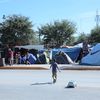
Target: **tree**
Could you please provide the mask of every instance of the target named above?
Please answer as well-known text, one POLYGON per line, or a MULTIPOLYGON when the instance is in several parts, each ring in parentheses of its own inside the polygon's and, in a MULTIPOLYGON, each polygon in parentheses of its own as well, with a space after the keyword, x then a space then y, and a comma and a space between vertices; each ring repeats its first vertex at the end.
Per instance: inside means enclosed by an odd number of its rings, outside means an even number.
POLYGON ((100 42, 100 27, 95 27, 95 28, 91 30, 91 33, 89 37, 89 42, 92 43, 96 43, 100 42))
POLYGON ((65 41, 65 45, 66 44, 69 46, 73 45, 75 41, 75 37, 73 36, 72 36, 68 39, 70 40, 65 41))
POLYGON ((44 25, 45 26, 41 26, 41 28, 38 28, 39 32, 38 30, 39 34, 43 37, 44 44, 48 44, 50 46, 59 47, 65 43, 65 42, 68 43, 68 40, 69 42, 72 36, 76 31, 76 29, 75 24, 67 20, 63 20, 61 21, 54 21, 53 25, 52 23, 44 25))
POLYGON ((1 41, 3 44, 12 44, 14 45, 17 44, 23 45, 27 44, 30 44, 30 40, 31 42, 33 38, 35 33, 32 28, 33 26, 31 21, 29 21, 29 18, 24 16, 18 15, 14 15, 10 16, 4 17, 6 18, 2 20, 4 21, 0 24, 1 41))
POLYGON ((86 40, 88 40, 88 35, 84 33, 82 33, 77 37, 76 44, 77 44, 82 42, 86 40))

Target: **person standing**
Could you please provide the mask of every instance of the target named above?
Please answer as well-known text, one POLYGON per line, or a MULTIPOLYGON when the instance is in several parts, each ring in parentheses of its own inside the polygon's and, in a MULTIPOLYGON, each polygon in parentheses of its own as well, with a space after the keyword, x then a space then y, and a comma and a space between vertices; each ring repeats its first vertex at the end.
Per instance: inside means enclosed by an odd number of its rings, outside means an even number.
POLYGON ((7 44, 4 48, 4 52, 5 64, 8 65, 9 63, 9 56, 8 51, 9 53, 9 46, 7 44))
POLYGON ((21 55, 20 52, 17 52, 15 55, 15 62, 16 64, 20 64, 21 63, 20 59, 21 55))
POLYGON ((53 59, 53 61, 51 63, 50 68, 52 68, 52 73, 53 83, 55 83, 57 79, 57 70, 60 72, 58 65, 59 64, 57 64, 55 59, 53 59))
POLYGON ((84 42, 83 40, 83 57, 84 57, 89 53, 88 42, 86 39, 84 42))
POLYGON ((13 65, 13 59, 14 61, 13 55, 14 55, 12 50, 11 49, 11 48, 8 49, 8 53, 9 57, 8 55, 9 63, 11 65, 13 65))

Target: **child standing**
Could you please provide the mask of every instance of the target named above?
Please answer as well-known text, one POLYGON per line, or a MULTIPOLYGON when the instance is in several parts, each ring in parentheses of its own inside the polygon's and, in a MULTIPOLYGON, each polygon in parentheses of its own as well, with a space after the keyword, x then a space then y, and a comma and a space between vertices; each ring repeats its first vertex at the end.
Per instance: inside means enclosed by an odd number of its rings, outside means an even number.
POLYGON ((52 73, 53 83, 55 83, 57 79, 57 71, 58 69, 60 73, 60 71, 55 59, 54 58, 51 64, 50 68, 52 68, 52 73))

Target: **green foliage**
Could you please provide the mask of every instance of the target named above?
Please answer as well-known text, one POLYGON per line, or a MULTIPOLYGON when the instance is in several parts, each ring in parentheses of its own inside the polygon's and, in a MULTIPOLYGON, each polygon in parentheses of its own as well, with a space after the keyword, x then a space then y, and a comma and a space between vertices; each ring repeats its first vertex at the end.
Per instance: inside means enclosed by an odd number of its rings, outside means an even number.
POLYGON ((84 33, 81 33, 77 38, 76 42, 77 44, 82 42, 86 40, 88 40, 88 35, 84 33))
POLYGON ((35 33, 32 28, 33 26, 31 21, 29 21, 29 18, 24 16, 16 15, 11 15, 13 16, 8 16, 4 19, 2 20, 4 20, 1 24, 0 28, 1 38, 1 42, 4 44, 14 44, 12 45, 18 44, 22 45, 27 44, 31 43, 30 42, 33 38, 35 33))
POLYGON ((89 37, 89 42, 92 43, 100 43, 100 27, 97 28, 96 26, 92 31, 91 29, 91 33, 89 37))
POLYGON ((70 40, 68 40, 64 43, 68 46, 69 46, 73 45, 75 41, 75 37, 73 36, 72 36, 68 39, 70 40))
POLYGON ((48 44, 49 46, 53 46, 58 47, 62 45, 64 45, 62 44, 66 42, 67 44, 69 40, 70 42, 70 40, 72 36, 76 31, 75 24, 66 20, 61 20, 63 21, 55 21, 52 25, 52 23, 44 25, 45 26, 41 26, 41 28, 37 29, 40 31, 38 31, 41 36, 43 36, 43 38, 44 44, 48 44))

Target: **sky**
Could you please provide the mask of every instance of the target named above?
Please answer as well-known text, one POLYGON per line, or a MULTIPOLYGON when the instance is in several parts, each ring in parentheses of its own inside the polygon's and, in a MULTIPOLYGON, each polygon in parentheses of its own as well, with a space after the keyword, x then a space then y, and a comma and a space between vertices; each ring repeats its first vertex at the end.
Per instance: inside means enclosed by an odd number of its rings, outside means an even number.
POLYGON ((6 16, 15 14, 24 16, 29 17, 30 21, 32 21, 32 25, 33 23, 34 25, 33 29, 37 29, 37 27, 39 27, 48 23, 52 23, 57 20, 61 21, 61 20, 65 19, 71 21, 76 24, 77 32, 77 34, 83 33, 83 32, 87 34, 90 33, 91 29, 93 29, 96 25, 95 16, 96 18, 96 12, 98 9, 98 13, 99 15, 100 5, 100 0, 0 0, 0 21, 4 20, 2 18, 3 14, 4 15, 6 16))

